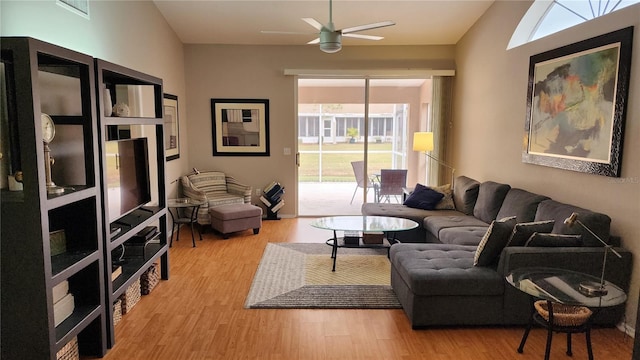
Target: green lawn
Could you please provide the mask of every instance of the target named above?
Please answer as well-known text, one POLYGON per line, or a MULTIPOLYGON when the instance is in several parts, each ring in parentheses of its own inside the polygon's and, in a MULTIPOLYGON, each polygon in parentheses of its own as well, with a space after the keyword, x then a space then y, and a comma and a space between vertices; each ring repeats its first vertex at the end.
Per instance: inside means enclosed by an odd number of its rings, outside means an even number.
MULTIPOLYGON (((338 144, 322 144, 322 182, 354 182, 355 179, 351 165, 352 161, 364 160, 364 144, 360 143, 351 144, 347 143, 342 143, 338 144), (353 151, 358 153, 324 153, 328 151, 353 151)), ((320 154, 314 153, 315 154, 301 153, 305 151, 318 151, 318 144, 299 144, 300 158, 299 181, 306 182, 314 182, 319 181, 319 172, 320 154)), ((369 146, 369 174, 377 172, 382 168, 390 168, 392 163, 391 143, 371 143, 369 146), (371 153, 371 151, 384 151, 387 153, 371 153)))

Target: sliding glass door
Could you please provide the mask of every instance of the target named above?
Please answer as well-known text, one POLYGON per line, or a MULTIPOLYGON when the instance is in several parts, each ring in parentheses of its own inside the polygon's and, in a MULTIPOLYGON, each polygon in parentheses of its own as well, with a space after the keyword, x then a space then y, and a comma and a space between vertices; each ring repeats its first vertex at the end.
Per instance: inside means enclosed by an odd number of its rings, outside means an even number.
POLYGON ((430 99, 430 80, 420 79, 298 79, 298 117, 297 128, 299 161, 298 174, 298 216, 354 215, 360 214, 362 203, 379 201, 402 202, 402 196, 377 196, 377 188, 381 185, 382 173, 388 170, 405 170, 405 186, 413 186, 420 177, 424 178, 424 168, 420 169, 419 156, 411 151, 411 139, 413 132, 423 130, 427 117, 421 110, 430 99))

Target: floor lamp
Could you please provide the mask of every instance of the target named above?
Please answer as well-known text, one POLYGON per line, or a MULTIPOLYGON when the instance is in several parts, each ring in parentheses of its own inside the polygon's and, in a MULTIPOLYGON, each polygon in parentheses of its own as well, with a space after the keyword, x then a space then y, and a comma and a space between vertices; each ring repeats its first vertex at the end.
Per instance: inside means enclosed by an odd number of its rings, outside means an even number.
POLYGON ((451 166, 447 164, 435 157, 428 153, 434 149, 433 132, 415 132, 413 140, 413 150, 423 152, 429 158, 434 160, 443 166, 451 170, 451 186, 453 186, 455 169, 451 166))

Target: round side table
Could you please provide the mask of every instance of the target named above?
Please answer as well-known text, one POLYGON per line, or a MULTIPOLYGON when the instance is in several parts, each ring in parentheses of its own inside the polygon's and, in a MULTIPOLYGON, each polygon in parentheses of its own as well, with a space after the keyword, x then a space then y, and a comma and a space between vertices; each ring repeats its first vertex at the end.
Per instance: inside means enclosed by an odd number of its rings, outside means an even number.
MULTIPOLYGON (((204 201, 200 201, 189 198, 180 198, 176 199, 169 199, 167 204, 168 210, 172 220, 172 232, 170 242, 170 248, 172 245, 174 234, 176 234, 176 241, 179 241, 179 236, 180 226, 183 224, 190 224, 191 228, 191 234, 193 247, 196 247, 194 232, 194 223, 196 223, 198 211, 201 205, 205 203, 204 201), (180 209, 185 209, 181 216, 180 209)), ((199 239, 202 240, 201 232, 198 229, 199 239)))

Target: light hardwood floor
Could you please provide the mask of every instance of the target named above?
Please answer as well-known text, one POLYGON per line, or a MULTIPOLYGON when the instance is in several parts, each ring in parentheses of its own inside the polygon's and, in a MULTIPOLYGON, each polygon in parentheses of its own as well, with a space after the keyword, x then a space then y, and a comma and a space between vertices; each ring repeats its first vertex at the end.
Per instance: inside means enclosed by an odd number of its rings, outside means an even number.
MULTIPOLYGON (((225 240, 210 231, 192 249, 189 229, 184 228, 181 238, 170 250, 170 280, 161 282, 150 295, 144 296, 116 327, 116 344, 104 359, 400 359, 456 360, 462 359, 491 360, 508 359, 525 360, 543 358, 546 334, 542 329, 533 329, 522 355, 515 352, 523 331, 523 327, 504 327, 434 328, 413 331, 402 310, 327 310, 243 309, 244 301, 267 242, 324 242, 330 233, 309 227, 310 218, 299 218, 265 222, 258 236, 246 231, 225 240)), ((631 359, 633 339, 616 329, 595 329, 592 334, 593 347, 595 359, 631 359)), ((556 333, 551 352, 551 359, 570 359, 565 353, 566 337, 556 333)), ((584 335, 573 336, 573 359, 587 359, 584 335)))

